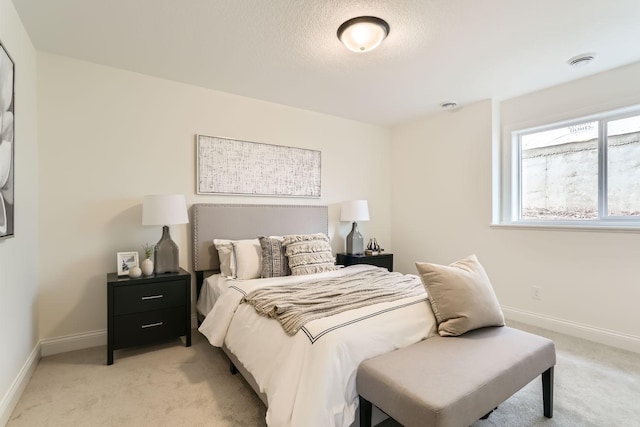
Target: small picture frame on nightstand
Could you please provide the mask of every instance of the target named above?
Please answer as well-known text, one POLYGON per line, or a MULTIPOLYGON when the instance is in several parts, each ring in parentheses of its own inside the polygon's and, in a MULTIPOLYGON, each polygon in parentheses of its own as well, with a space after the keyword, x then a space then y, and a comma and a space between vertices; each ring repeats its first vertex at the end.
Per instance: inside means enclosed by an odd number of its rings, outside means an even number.
POLYGON ((139 259, 138 252, 117 252, 117 272, 118 276, 123 276, 128 275, 131 268, 139 266, 139 259))

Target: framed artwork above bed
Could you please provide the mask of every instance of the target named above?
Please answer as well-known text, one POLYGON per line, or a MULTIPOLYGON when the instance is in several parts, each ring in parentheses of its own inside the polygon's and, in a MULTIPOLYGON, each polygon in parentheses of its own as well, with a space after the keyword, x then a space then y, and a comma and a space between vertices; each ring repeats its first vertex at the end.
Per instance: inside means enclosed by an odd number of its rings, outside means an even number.
POLYGON ((321 194, 321 151, 245 141, 226 138, 197 135, 197 163, 196 190, 197 194, 224 194, 320 198, 321 194))

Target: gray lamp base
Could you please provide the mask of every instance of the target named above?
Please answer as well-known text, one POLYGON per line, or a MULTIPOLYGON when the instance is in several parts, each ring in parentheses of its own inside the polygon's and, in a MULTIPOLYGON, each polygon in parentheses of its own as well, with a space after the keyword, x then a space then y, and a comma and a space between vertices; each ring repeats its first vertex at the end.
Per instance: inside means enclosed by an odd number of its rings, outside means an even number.
POLYGON ((346 240, 346 252, 349 254, 362 254, 364 250, 363 242, 363 238, 358 229, 356 222, 354 220, 351 232, 347 235, 346 240))
POLYGON ((155 254, 154 269, 155 274, 170 273, 174 273, 179 271, 179 250, 177 244, 171 239, 168 226, 163 226, 163 231, 162 236, 156 246, 155 254))

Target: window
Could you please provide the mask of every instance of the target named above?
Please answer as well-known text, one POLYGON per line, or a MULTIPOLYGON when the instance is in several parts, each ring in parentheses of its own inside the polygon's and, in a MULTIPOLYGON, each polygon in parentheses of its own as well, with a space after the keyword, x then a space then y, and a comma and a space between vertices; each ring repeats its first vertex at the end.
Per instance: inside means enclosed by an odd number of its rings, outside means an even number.
POLYGON ((640 108, 623 112, 610 112, 576 120, 512 132, 511 202, 508 217, 511 223, 553 225, 606 226, 640 226, 640 108))

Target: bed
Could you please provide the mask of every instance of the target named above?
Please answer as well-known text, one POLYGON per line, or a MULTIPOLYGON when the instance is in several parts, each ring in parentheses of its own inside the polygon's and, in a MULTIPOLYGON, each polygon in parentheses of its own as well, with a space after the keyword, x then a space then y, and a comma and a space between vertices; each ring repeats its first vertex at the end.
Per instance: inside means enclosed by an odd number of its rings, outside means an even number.
MULTIPOLYGON (((420 341, 436 334, 435 320, 425 293, 360 307, 310 321, 293 335, 288 335, 277 320, 259 315, 252 306, 243 302, 246 295, 260 289, 312 282, 340 280, 361 275, 379 274, 377 267, 360 265, 307 275, 245 280, 235 280, 221 277, 218 253, 213 243, 213 239, 252 239, 258 236, 280 236, 292 234, 328 233, 328 210, 326 206, 288 205, 244 205, 196 204, 192 206, 193 258, 197 281, 197 295, 204 295, 197 304, 203 318, 199 329, 213 345, 220 347, 227 354, 233 367, 237 368, 268 408, 266 421, 269 426, 350 426, 355 421, 358 402, 355 381, 357 367, 362 360, 420 341)), ((400 280, 408 283, 418 277, 403 276, 400 280)))

